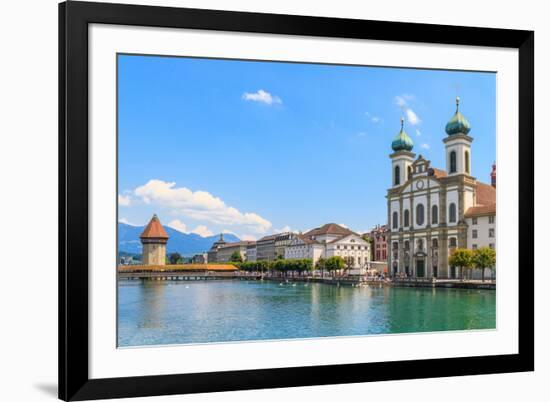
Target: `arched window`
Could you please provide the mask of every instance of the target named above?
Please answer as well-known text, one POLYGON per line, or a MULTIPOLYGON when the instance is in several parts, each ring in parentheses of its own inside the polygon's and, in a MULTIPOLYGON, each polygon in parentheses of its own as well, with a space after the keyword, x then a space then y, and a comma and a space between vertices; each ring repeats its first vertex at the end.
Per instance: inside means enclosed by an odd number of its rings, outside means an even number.
POLYGON ((433 205, 432 208, 432 224, 438 224, 438 209, 437 205, 433 205))
POLYGON ((416 224, 419 225, 419 226, 424 224, 424 205, 422 204, 418 204, 416 207, 416 224))
POLYGON ((457 219, 456 214, 456 205, 455 203, 451 203, 449 207, 449 222, 451 223, 455 223, 457 219))
POLYGON ((395 166, 394 171, 394 185, 399 185, 400 183, 400 168, 399 166, 395 166))
POLYGON ((452 173, 456 173, 456 168, 457 170, 456 163, 456 153, 455 151, 451 151, 449 158, 450 158, 450 167, 449 172, 452 173))
POLYGON ((410 166, 408 166, 407 171, 408 175, 407 173, 407 179, 410 179, 412 176, 412 167, 410 166))
POLYGON ((393 229, 397 229, 398 227, 398 214, 397 212, 393 212, 392 219, 392 225, 393 229))
POLYGON ((470 172, 470 155, 468 151, 465 151, 465 172, 469 174, 470 172))
POLYGON ((404 227, 409 227, 409 211, 407 208, 404 212, 404 227))

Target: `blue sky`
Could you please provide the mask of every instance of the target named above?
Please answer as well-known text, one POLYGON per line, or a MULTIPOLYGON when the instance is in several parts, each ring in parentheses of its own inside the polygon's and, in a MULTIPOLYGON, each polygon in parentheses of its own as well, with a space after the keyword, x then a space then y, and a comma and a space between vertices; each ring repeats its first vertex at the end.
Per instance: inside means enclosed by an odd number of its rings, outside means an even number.
POLYGON ((444 126, 454 113, 456 95, 461 97, 461 111, 472 125, 472 174, 486 183, 496 156, 496 75, 492 73, 462 72, 391 68, 119 55, 119 220, 141 226, 156 212, 163 223, 183 231, 207 235, 223 231, 235 233, 242 238, 253 239, 282 229, 305 230, 330 222, 341 223, 361 233, 386 220, 386 190, 391 184, 391 141, 399 130, 401 116, 405 116, 405 130, 414 141, 414 152, 430 160, 434 167, 444 168, 444 126))

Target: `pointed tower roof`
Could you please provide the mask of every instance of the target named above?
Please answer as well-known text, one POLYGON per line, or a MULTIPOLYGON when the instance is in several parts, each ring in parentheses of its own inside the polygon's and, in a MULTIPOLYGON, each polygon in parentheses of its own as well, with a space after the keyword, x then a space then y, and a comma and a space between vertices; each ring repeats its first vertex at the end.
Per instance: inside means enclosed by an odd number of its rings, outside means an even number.
POLYGON ((401 117, 401 129, 392 142, 392 148, 395 152, 402 151, 412 151, 414 144, 412 140, 404 130, 404 119, 405 118, 401 117))
POLYGON ((150 221, 140 236, 141 239, 148 239, 152 238, 159 239, 168 239, 169 237, 167 233, 160 222, 160 220, 155 213, 150 221))
POLYGON ((467 119, 463 116, 459 110, 460 99, 458 96, 456 99, 456 111, 449 121, 446 125, 445 130, 448 135, 463 134, 467 135, 470 132, 471 128, 470 124, 467 119))

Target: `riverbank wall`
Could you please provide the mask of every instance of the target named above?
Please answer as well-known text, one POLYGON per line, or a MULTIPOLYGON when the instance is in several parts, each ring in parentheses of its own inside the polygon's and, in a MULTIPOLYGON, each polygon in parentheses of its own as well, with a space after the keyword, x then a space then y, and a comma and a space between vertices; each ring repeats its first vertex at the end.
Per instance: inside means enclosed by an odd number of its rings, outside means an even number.
POLYGON ((287 283, 294 282, 320 283, 338 286, 346 286, 359 287, 363 286, 374 287, 407 287, 430 288, 488 289, 492 290, 496 289, 495 281, 468 280, 408 278, 381 279, 358 276, 332 277, 304 277, 298 276, 290 277, 270 276, 265 274, 245 273, 237 271, 190 271, 178 269, 146 270, 139 266, 139 269, 126 269, 118 271, 118 279, 123 280, 174 280, 178 281, 215 280, 264 280, 287 283))

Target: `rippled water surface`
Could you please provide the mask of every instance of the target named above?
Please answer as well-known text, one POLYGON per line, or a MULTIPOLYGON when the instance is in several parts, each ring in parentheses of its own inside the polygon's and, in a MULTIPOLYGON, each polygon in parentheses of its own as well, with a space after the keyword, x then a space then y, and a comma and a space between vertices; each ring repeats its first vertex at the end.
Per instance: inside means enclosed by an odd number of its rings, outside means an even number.
POLYGON ((180 281, 119 281, 118 344, 124 346, 175 344, 320 337, 450 330, 487 329, 496 327, 495 290, 480 290, 352 287, 302 283, 281 285, 277 282, 229 280, 188 282, 180 281))

